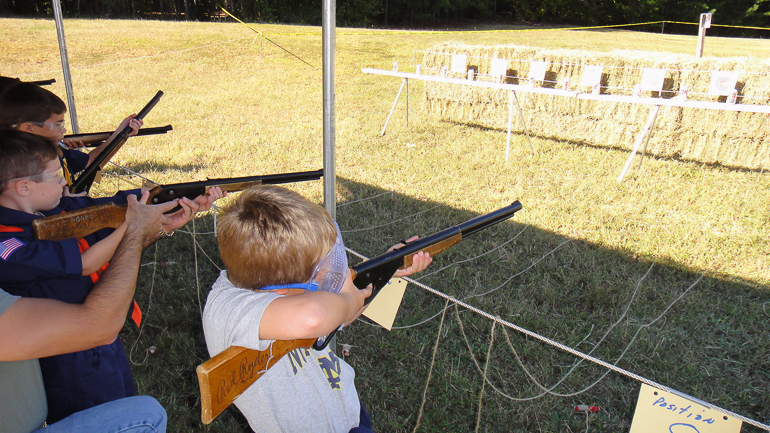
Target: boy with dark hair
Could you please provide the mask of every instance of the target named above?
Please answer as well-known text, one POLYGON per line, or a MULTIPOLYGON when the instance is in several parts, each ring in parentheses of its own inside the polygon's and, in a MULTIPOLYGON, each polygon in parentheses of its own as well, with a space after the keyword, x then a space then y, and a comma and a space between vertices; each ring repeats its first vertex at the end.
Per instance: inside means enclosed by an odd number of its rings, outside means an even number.
POLYGON ((17 78, 8 77, 4 76, 0 76, 0 93, 1 93, 8 87, 12 85, 20 82, 21 81, 17 78))
MULTIPOLYGON (((46 137, 51 141, 62 146, 62 164, 64 176, 68 185, 72 185, 72 175, 81 171, 90 165, 93 161, 114 138, 115 133, 102 144, 87 154, 76 150, 84 143, 63 139, 66 129, 64 125, 67 108, 63 100, 50 91, 30 82, 18 82, 8 86, 0 95, 0 127, 4 129, 13 129, 27 132, 46 137)), ((132 129, 131 135, 136 135, 143 124, 142 120, 134 119, 135 115, 131 115, 124 119, 117 130, 129 125, 132 129)))
MULTIPOLYGON (((365 298, 371 294, 371 289, 359 290, 353 285, 339 229, 325 210, 296 193, 281 187, 264 185, 245 190, 235 203, 227 209, 218 224, 218 240, 221 257, 227 269, 221 273, 208 296, 203 315, 204 334, 210 355, 215 355, 231 346, 240 346, 257 350, 266 350, 274 340, 289 340, 324 336, 341 325, 351 323, 362 313, 365 298)), ((235 404, 247 418, 252 429, 258 432, 288 431, 371 432, 371 421, 355 390, 353 369, 330 350, 296 349, 283 357, 236 400, 235 404)), ((425 269, 431 260, 427 254, 418 252, 411 267, 397 272, 395 276, 404 276, 425 269)))
MULTIPOLYGON (((110 201, 126 204, 127 192, 108 198, 62 197, 64 181, 58 157, 58 149, 44 137, 20 131, 0 131, 0 286, 8 293, 18 296, 54 299, 75 304, 83 303, 112 256, 125 231, 125 223, 115 230, 105 229, 81 239, 67 239, 60 241, 35 240, 31 228, 33 221, 39 218, 110 201)), ((48 422, 54 422, 76 412, 99 404, 134 395, 135 390, 127 358, 119 337, 110 344, 83 351, 40 359, 40 363, 49 407, 48 422)), ((185 224, 200 207, 204 210, 210 207, 212 200, 221 196, 221 191, 215 190, 210 197, 195 202, 187 199, 179 200, 182 210, 173 215, 174 224, 165 227, 171 231, 185 224)))

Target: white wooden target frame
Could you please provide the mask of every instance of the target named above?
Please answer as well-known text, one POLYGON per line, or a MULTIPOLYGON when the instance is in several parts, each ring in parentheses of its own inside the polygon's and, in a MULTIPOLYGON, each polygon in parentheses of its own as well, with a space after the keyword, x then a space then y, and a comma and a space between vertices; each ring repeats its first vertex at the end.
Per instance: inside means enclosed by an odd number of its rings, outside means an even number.
MULTIPOLYGON (((362 68, 363 73, 403 78, 402 84, 381 133, 383 136, 404 87, 407 86, 407 126, 409 109, 408 84, 409 79, 505 90, 510 91, 507 139, 505 161, 509 161, 512 122, 515 103, 530 147, 533 150, 530 136, 516 92, 534 93, 596 101, 651 105, 650 113, 646 124, 635 142, 634 147, 617 181, 622 182, 641 147, 642 152, 638 167, 640 167, 659 112, 662 106, 667 106, 738 112, 749 112, 770 114, 770 105, 736 104, 734 100, 726 102, 694 101, 686 99, 687 89, 683 88, 680 93, 681 97, 672 98, 644 97, 638 94, 629 96, 600 94, 597 90, 600 86, 602 67, 597 65, 587 68, 582 78, 581 87, 592 89, 590 93, 526 85, 502 83, 508 60, 503 59, 492 59, 493 70, 491 75, 496 78, 495 82, 474 80, 469 73, 469 79, 452 78, 439 75, 423 75, 418 64, 415 73, 410 73, 369 68, 362 68)), ((662 83, 661 77, 665 78, 665 70, 644 70, 641 82, 636 89, 661 93, 662 83)), ((719 91, 718 95, 731 95, 734 99, 737 92, 734 89, 730 92, 725 91, 724 87, 734 87, 737 80, 737 73, 715 71, 712 75, 712 86, 718 86, 719 91)), ((461 59, 463 64, 467 64, 467 56, 455 56, 463 58, 456 61, 459 67, 461 59)), ((716 90, 709 93, 715 96, 716 90)))

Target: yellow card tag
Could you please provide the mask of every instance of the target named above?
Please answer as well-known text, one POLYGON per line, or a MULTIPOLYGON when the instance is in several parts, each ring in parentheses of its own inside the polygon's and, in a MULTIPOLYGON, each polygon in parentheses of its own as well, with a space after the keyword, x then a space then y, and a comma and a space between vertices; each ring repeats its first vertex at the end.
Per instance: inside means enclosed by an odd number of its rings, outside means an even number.
POLYGON ((407 284, 405 280, 398 278, 392 278, 381 290, 375 299, 371 302, 363 313, 367 317, 380 325, 390 331, 401 303, 407 284))
POLYGON ((734 417, 730 417, 684 397, 659 390, 648 385, 642 383, 635 413, 629 433, 740 433, 742 422, 734 417))

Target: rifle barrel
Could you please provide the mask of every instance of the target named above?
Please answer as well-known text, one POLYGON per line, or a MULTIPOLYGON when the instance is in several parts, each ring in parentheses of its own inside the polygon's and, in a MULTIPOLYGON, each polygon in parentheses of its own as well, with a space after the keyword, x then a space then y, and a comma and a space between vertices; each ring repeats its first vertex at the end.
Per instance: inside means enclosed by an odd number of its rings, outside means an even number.
MULTIPOLYGON (((106 132, 85 133, 65 135, 64 139, 71 139, 84 142, 87 147, 96 147, 109 137, 114 131, 106 132)), ((139 129, 137 136, 142 136, 163 134, 174 129, 171 124, 165 126, 144 128, 139 129)))
MULTIPOLYGON (((73 183, 70 188, 71 192, 78 193, 84 191, 88 192, 96 177, 96 173, 101 170, 102 167, 124 143, 131 131, 130 125, 127 125, 119 131, 115 138, 94 160, 73 183)), ((135 118, 142 120, 159 101, 163 95, 163 91, 158 91, 148 104, 139 112, 135 118)))
MULTIPOLYGON (((352 267, 353 271, 358 275, 364 275, 368 272, 390 262, 397 261, 402 265, 404 257, 418 252, 430 246, 459 235, 464 239, 468 236, 498 223, 511 217, 523 207, 518 200, 510 205, 487 214, 479 216, 461 224, 446 229, 426 237, 408 243, 404 246, 384 254, 361 263, 352 267)), ((368 281, 365 285, 361 286, 356 285, 361 289, 365 288, 372 281, 368 281)), ((362 280, 360 284, 365 283, 362 280)))
POLYGON ((320 179, 323 175, 323 170, 255 176, 219 179, 211 179, 204 181, 192 182, 163 185, 159 187, 160 191, 151 197, 151 203, 156 204, 166 202, 183 197, 193 198, 205 193, 205 188, 211 186, 221 186, 233 184, 246 183, 279 184, 315 180, 320 179))

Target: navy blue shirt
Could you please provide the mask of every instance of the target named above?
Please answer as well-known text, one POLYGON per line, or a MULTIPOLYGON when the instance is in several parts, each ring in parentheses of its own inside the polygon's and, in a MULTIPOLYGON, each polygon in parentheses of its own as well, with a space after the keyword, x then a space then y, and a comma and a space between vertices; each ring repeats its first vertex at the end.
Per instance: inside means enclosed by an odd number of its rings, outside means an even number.
MULTIPOLYGON (((81 252, 110 234, 112 229, 101 230, 80 240, 68 239, 61 241, 34 240, 31 223, 42 216, 6 208, 0 206, 0 286, 9 293, 18 296, 55 299, 70 303, 82 303, 98 279, 98 275, 82 276, 81 252)), ((110 401, 136 394, 128 361, 121 342, 118 337, 113 343, 84 351, 44 358, 40 362, 48 403, 48 422, 53 423, 74 413, 110 401)), ((62 197, 58 207, 41 213, 46 216, 54 215, 110 201, 120 204, 126 203, 128 194, 137 194, 138 190, 121 192, 114 197, 100 198, 78 197, 62 197)))

